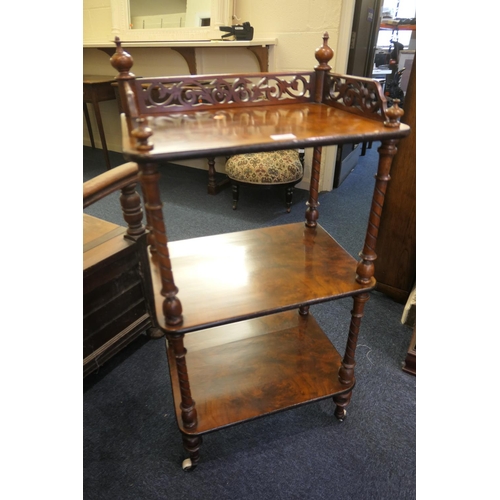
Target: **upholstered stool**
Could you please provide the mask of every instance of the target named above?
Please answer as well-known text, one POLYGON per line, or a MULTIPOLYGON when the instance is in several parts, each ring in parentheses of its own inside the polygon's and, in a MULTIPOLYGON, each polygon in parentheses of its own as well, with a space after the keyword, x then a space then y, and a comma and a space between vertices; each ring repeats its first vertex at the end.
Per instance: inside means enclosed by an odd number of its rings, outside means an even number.
POLYGON ((287 212, 290 212, 292 201, 294 186, 302 179, 304 171, 304 150, 283 150, 271 152, 252 153, 237 155, 228 158, 225 167, 226 173, 232 183, 233 201, 233 210, 236 209, 239 196, 239 185, 243 184, 252 185, 284 185, 286 189, 286 204, 287 212))

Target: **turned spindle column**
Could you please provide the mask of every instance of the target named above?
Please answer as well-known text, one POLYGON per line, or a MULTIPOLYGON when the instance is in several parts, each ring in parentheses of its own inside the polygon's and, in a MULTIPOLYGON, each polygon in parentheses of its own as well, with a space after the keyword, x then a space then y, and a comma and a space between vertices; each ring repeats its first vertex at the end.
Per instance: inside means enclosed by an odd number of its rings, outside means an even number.
POLYGON ((131 239, 136 239, 145 233, 145 228, 142 222, 143 218, 143 214, 140 197, 136 189, 137 184, 135 183, 124 187, 121 191, 120 202, 124 219, 127 223, 128 227, 127 230, 127 234, 131 239))
MULTIPOLYGON (((377 258, 376 251, 376 245, 387 185, 390 179, 390 172, 393 159, 397 152, 397 144, 400 140, 394 139, 384 140, 378 150, 379 154, 379 160, 374 191, 367 230, 365 238, 364 248, 360 254, 361 259, 358 264, 356 271, 357 274, 356 279, 360 284, 370 284, 374 275, 374 262, 377 258)), ((395 98, 393 106, 384 112, 387 118, 384 122, 384 126, 390 128, 400 128, 400 120, 404 113, 403 109, 399 108, 399 100, 395 98)))
MULTIPOLYGON (((309 198, 306 204, 307 206, 305 217, 306 217, 306 226, 312 228, 316 227, 319 216, 318 207, 319 184, 321 165, 322 148, 318 146, 314 148, 309 191, 309 198)), ((314 91, 314 102, 323 102, 323 94, 325 78, 326 73, 331 70, 331 66, 327 63, 333 58, 334 52, 327 44, 329 36, 325 31, 323 38, 323 45, 316 49, 315 53, 315 57, 319 64, 314 68, 316 75, 316 83, 314 91)))
POLYGON ((313 158, 310 182, 309 194, 309 198, 306 204, 307 206, 305 215, 306 219, 306 226, 312 228, 316 227, 319 214, 317 207, 319 206, 318 195, 319 197, 319 182, 321 166, 321 161, 322 147, 315 147, 313 153, 313 158))
MULTIPOLYGON (((361 259, 358 264, 356 271, 356 281, 365 285, 369 285, 373 282, 374 268, 374 262, 376 258, 376 245, 381 216, 388 182, 390 178, 390 171, 393 159, 397 152, 398 139, 383 140, 379 150, 379 160, 367 231, 363 250, 360 254, 361 259)), ((355 354, 361 321, 366 303, 369 299, 369 293, 363 293, 354 297, 354 305, 351 314, 351 320, 346 350, 338 375, 340 383, 351 388, 347 392, 333 398, 337 406, 335 412, 336 417, 342 420, 345 416, 345 408, 349 404, 355 380, 354 372, 355 364, 355 354)), ((395 105, 385 112, 387 119, 383 125, 389 128, 396 128, 400 126, 400 119, 404 112, 398 105, 399 101, 395 100, 395 105)))
MULTIPOLYGON (((140 162, 139 167, 139 178, 141 185, 145 204, 147 225, 150 232, 148 239, 151 251, 154 255, 159 267, 161 282, 161 294, 164 298, 163 311, 167 325, 180 325, 183 320, 181 303, 177 296, 178 290, 174 282, 171 262, 168 249, 168 242, 163 215, 159 184, 160 175, 157 164, 152 162, 140 162)), ((112 66, 119 71, 117 78, 120 93, 121 103, 126 115, 131 137, 135 138, 137 151, 147 155, 155 147, 150 140, 153 132, 148 125, 147 120, 139 115, 136 95, 132 84, 135 77, 130 71, 133 61, 130 55, 124 51, 118 38, 116 38, 116 52, 111 59, 112 66)), ((181 402, 180 406, 183 425, 186 429, 194 429, 197 424, 197 413, 194 400, 192 399, 185 357, 187 352, 184 346, 183 335, 171 333, 168 338, 174 352, 181 396, 181 402)), ((186 449, 190 453, 192 462, 197 462, 199 454, 198 450, 201 442, 200 438, 187 436, 184 441, 186 449)))
POLYGON ((159 174, 156 164, 150 163, 140 165, 141 172, 140 177, 143 190, 146 194, 146 212, 148 213, 154 237, 156 252, 156 257, 158 261, 162 285, 161 294, 165 299, 163 303, 163 311, 167 325, 177 325, 182 323, 182 305, 177 297, 178 289, 174 282, 171 263, 167 244, 168 244, 167 236, 162 211, 162 205, 160 197, 160 191, 158 186, 159 174))
MULTIPOLYGON (((151 247, 151 251, 157 254, 162 285, 161 295, 165 297, 163 305, 163 311, 167 325, 177 325, 182 323, 182 307, 177 295, 178 290, 174 283, 167 243, 166 231, 163 217, 160 193, 158 184, 159 176, 157 165, 153 163, 140 163, 139 167, 140 171, 139 177, 145 202, 147 223, 151 234, 148 241, 151 247)), ((136 149, 142 153, 147 153, 155 147, 149 140, 153 131, 148 127, 145 119, 139 116, 138 111, 137 98, 132 84, 136 76, 130 72, 133 65, 133 59, 121 46, 120 39, 115 37, 116 53, 110 58, 112 66, 120 72, 116 78, 119 87, 121 103, 127 117, 127 124, 131 131, 130 135, 136 140, 136 149)))
MULTIPOLYGON (((120 99, 120 106, 124 111, 127 118, 128 125, 131 129, 135 125, 132 120, 132 117, 138 117, 137 104, 134 93, 131 88, 131 84, 135 79, 135 75, 130 72, 133 65, 133 59, 131 55, 124 51, 119 38, 115 37, 116 50, 110 59, 112 65, 119 73, 116 77, 120 99)), ((156 251, 152 226, 150 220, 150 215, 146 211, 146 228, 148 231, 147 241, 152 253, 156 251)), ((146 151, 152 149, 152 145, 148 144, 146 135, 146 146, 141 149, 146 151)), ((145 204, 147 203, 146 193, 143 193, 145 204)))

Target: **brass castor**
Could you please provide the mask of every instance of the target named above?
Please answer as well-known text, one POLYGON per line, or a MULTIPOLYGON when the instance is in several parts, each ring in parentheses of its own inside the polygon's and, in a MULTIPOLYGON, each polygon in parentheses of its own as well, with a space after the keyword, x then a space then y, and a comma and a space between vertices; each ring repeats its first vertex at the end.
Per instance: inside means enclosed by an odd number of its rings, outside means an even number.
POLYGON ((192 461, 189 457, 182 462, 182 469, 187 472, 195 469, 196 465, 193 465, 192 461))
POLYGON ((346 417, 347 413, 346 409, 344 409, 343 408, 342 415, 337 417, 340 422, 343 422, 346 417))

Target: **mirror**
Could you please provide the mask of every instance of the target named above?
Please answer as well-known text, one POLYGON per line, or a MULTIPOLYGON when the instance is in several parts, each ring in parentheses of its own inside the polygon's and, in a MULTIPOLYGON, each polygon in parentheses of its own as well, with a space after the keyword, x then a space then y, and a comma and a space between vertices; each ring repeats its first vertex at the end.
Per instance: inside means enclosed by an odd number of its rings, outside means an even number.
POLYGON ((130 23, 131 29, 145 29, 189 27, 191 28, 196 27, 210 26, 210 20, 211 0, 129 0, 130 14, 130 23))
POLYGON ((111 0, 112 28, 112 40, 116 35, 123 41, 199 41, 220 40, 223 33, 218 27, 232 25, 233 0, 111 0))

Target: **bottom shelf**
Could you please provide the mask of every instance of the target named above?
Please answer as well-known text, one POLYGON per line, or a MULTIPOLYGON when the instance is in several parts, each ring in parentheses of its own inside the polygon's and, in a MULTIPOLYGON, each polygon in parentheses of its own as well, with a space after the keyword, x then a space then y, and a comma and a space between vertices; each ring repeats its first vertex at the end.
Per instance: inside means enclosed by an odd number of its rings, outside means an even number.
POLYGON ((192 396, 196 403, 198 422, 196 429, 186 430, 182 425, 180 406, 181 401, 173 349, 167 348, 176 413, 179 426, 184 434, 198 435, 298 405, 325 398, 347 391, 352 387, 340 384, 337 374, 341 363, 340 355, 312 316, 301 316, 296 309, 285 312, 186 334, 184 340, 187 351, 186 360, 192 396))

